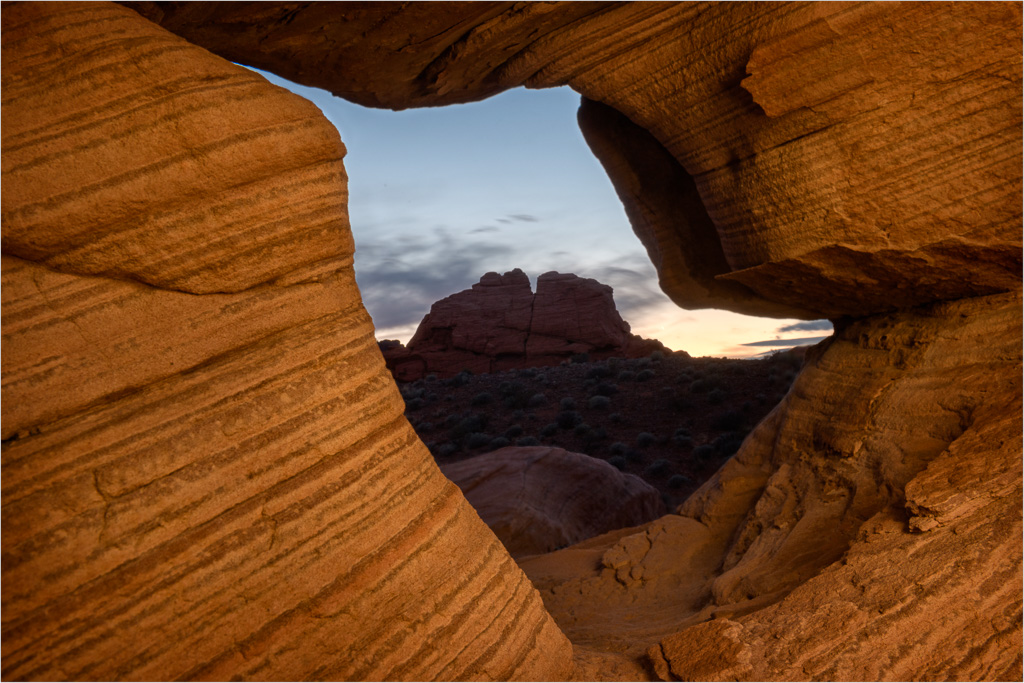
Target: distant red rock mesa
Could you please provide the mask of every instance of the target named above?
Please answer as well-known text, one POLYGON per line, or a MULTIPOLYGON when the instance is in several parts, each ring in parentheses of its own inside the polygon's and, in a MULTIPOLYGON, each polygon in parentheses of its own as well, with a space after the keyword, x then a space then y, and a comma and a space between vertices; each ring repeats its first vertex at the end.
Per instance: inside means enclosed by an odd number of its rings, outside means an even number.
POLYGON ((491 271, 470 289, 459 292, 434 303, 407 346, 393 340, 384 340, 380 344, 387 366, 398 381, 413 381, 429 374, 450 378, 464 369, 476 373, 487 373, 516 368, 557 365, 577 354, 587 353, 594 360, 612 357, 641 357, 665 348, 661 342, 634 335, 615 307, 612 288, 595 280, 556 272, 548 272, 538 277, 536 295, 531 289, 528 276, 519 268, 501 275, 491 271))

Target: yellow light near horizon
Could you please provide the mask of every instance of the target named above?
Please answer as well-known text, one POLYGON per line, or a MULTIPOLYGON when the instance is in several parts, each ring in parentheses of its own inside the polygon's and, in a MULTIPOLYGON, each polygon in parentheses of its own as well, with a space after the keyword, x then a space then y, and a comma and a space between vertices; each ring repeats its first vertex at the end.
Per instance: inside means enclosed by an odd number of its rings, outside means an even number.
MULTIPOLYGON (((829 331, 780 334, 779 328, 799 321, 791 319, 776 319, 752 317, 716 309, 708 309, 692 311, 682 309, 669 301, 648 308, 628 321, 633 333, 646 338, 659 340, 672 350, 682 350, 695 357, 705 356, 739 358, 752 358, 773 350, 772 346, 743 346, 747 343, 779 338, 780 343, 777 348, 789 348, 785 340, 815 336, 826 336, 829 331)), ((396 339, 407 345, 419 323, 409 325, 377 329, 376 336, 377 340, 396 339)))

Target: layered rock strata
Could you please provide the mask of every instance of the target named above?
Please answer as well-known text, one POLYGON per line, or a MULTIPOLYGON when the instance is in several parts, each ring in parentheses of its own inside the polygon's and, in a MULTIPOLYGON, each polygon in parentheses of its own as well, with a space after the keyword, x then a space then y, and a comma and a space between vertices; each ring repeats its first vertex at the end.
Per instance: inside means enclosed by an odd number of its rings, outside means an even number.
POLYGON ((407 10, 385 3, 343 13, 329 4, 239 6, 234 3, 128 3, 181 35, 231 59, 260 67, 367 105, 399 108, 473 101, 514 86, 546 87, 566 85, 621 114, 666 152, 622 148, 643 136, 588 115, 586 129, 632 217, 646 216, 635 228, 659 268, 666 291, 679 305, 809 317, 861 316, 938 301, 1017 289, 1021 271, 1021 10, 1014 3, 572 3, 436 3, 407 10))
POLYGON ((894 315, 875 316, 848 326, 818 350, 780 406, 751 434, 736 456, 676 512, 641 529, 610 534, 569 549, 522 561, 561 626, 577 646, 641 656, 639 643, 654 641, 645 655, 665 680, 895 680, 926 679, 1013 680, 1021 674, 1021 609, 1021 299, 1018 293, 935 305, 894 315))
POLYGON ((536 295, 532 292, 528 276, 519 268, 501 275, 487 272, 473 287, 434 303, 407 346, 394 343, 382 345, 385 361, 397 380, 410 381, 432 374, 442 377, 450 377, 464 370, 487 373, 516 368, 556 365, 578 354, 587 354, 593 359, 612 357, 640 357, 665 348, 661 343, 634 335, 615 307, 611 288, 592 279, 554 272, 538 276, 536 295))
POLYGON ((155 26, 124 7, 100 3, 28 3, 3 9, 3 675, 5 679, 369 679, 566 678, 571 672, 571 646, 546 614, 537 593, 453 484, 445 480, 402 416, 403 403, 382 362, 353 277, 342 143, 313 105, 155 26))
MULTIPOLYGON (((734 459, 676 515, 524 562, 574 647, 583 677, 657 675, 667 678, 1021 679, 1020 372, 1021 8, 1014 3, 467 3, 427 4, 129 3, 147 16, 211 51, 373 105, 397 108, 471 101, 513 86, 570 85, 592 102, 580 117, 674 299, 681 304, 836 318, 838 334, 734 459)), ((8 678, 565 678, 571 674, 570 647, 504 549, 435 467, 404 421, 351 275, 340 142, 314 108, 116 6, 65 3, 6 5, 3 11, 3 675, 8 678)))
POLYGON ((640 525, 663 515, 665 508, 656 489, 634 475, 623 473, 603 460, 557 448, 541 447, 507 447, 486 454, 442 466, 441 471, 459 487, 478 513, 514 557, 546 553, 613 530, 640 525))

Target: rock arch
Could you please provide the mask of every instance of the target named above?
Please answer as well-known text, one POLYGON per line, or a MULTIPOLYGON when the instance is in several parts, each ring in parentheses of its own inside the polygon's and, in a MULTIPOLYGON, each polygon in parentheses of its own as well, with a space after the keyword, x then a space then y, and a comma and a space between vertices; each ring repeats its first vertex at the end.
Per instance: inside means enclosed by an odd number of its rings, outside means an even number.
POLYGON ((648 674, 704 678, 1019 678, 1021 665, 1020 6, 1008 4, 915 5, 578 3, 239 5, 229 3, 11 4, 3 10, 3 674, 10 678, 564 678, 648 674), (582 118, 673 298, 680 304, 830 316, 838 331, 732 462, 677 512, 636 532, 607 538, 526 564, 532 584, 431 461, 403 418, 352 277, 341 140, 315 108, 206 50, 369 104, 399 108, 479 99, 507 87, 570 84, 588 98, 582 118), (690 237, 715 249, 715 267, 707 268, 690 237))

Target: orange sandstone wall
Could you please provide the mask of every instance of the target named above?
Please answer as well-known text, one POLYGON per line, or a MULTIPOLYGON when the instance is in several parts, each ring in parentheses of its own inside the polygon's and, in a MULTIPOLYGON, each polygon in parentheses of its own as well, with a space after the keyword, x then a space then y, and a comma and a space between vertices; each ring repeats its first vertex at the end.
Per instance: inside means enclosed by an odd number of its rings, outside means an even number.
POLYGON ((571 646, 545 612, 537 593, 455 487, 443 477, 402 416, 403 405, 380 356, 353 277, 342 143, 316 107, 112 4, 26 3, 3 8, 3 479, 3 675, 5 679, 303 679, 564 678, 571 673, 571 646))

